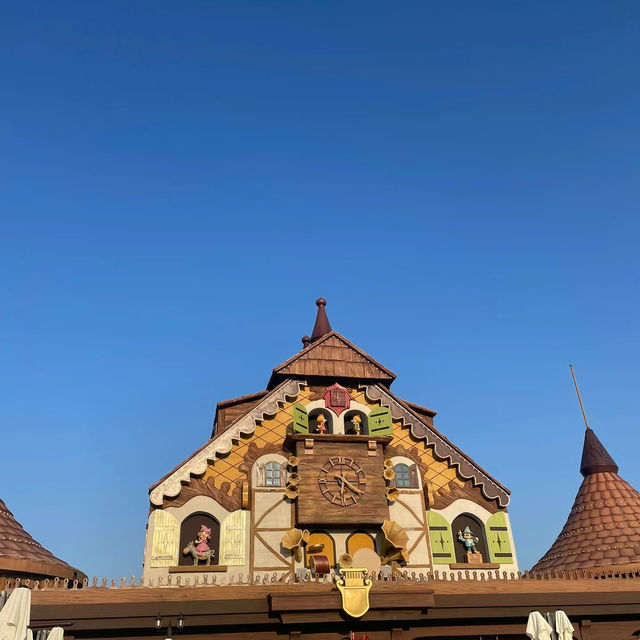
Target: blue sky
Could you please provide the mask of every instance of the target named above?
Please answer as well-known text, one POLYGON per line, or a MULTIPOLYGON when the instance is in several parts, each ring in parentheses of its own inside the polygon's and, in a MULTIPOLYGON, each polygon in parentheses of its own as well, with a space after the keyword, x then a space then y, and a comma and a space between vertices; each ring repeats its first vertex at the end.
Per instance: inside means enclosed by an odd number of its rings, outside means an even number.
POLYGON ((0 418, 4 453, 1 497, 29 531, 52 551, 94 576, 140 575, 148 503, 147 488, 208 438, 217 401, 264 389, 271 369, 297 351, 313 323, 316 297, 325 296, 332 326, 396 373, 395 394, 438 410, 437 427, 513 491, 511 512, 521 567, 529 567, 544 553, 562 527, 581 479, 578 472, 583 427, 567 364, 574 363, 591 423, 631 483, 639 488, 639 231, 640 7, 637 2, 446 2, 7 2, 0 30, 0 253, 1 303, 0 418))

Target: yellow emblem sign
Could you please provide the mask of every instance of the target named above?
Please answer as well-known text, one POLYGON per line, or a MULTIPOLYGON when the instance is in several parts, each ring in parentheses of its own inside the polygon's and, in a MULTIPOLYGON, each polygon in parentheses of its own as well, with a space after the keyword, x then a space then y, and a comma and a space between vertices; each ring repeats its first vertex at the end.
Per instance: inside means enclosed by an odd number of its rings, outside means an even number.
POLYGON ((368 570, 364 568, 341 568, 339 571, 344 577, 336 582, 342 597, 342 606, 344 611, 350 616, 356 618, 362 617, 369 610, 369 594, 372 584, 371 579, 367 578, 368 570))

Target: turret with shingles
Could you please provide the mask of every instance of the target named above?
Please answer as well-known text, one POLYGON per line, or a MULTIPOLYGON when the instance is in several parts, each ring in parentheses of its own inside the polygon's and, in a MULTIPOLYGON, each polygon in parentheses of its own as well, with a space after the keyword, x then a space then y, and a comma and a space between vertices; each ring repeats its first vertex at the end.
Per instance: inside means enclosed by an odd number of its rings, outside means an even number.
POLYGON ((24 529, 0 498, 0 577, 18 577, 35 579, 52 578, 67 578, 71 580, 81 580, 85 577, 83 573, 58 558, 40 544, 28 533, 24 529))
POLYGON ((586 427, 580 471, 584 478, 562 531, 547 553, 533 567, 533 571, 586 569, 595 568, 640 569, 640 493, 618 475, 618 466, 591 428, 586 427))

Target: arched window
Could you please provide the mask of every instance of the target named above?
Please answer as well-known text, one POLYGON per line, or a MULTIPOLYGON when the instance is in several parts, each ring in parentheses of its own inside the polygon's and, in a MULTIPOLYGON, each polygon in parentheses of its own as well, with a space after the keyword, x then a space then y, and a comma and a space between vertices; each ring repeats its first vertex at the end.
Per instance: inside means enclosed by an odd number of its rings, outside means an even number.
POLYGON ((317 531, 311 533, 309 540, 306 545, 306 554, 305 563, 307 567, 310 567, 310 559, 312 555, 320 555, 328 557, 330 567, 334 567, 336 563, 335 556, 335 544, 333 539, 328 533, 317 531))
POLYGON ((278 487, 282 486, 282 469, 281 464, 275 461, 271 461, 266 463, 264 470, 264 486, 271 487, 278 487))
POLYGON ((395 464, 394 471, 395 469, 395 485, 399 488, 419 488, 418 482, 416 465, 408 465, 404 463, 395 464))
POLYGON ((309 433, 321 433, 322 431, 319 425, 323 423, 325 430, 325 433, 329 434, 333 433, 333 419, 331 413, 327 409, 312 409, 309 414, 309 433), (324 422, 318 417, 323 416, 324 422))
POLYGON ((353 434, 368 435, 368 426, 367 417, 364 412, 357 410, 351 410, 346 412, 344 418, 344 430, 346 434, 353 434))
POLYGON ((461 563, 466 561, 466 552, 464 544, 458 539, 459 535, 458 532, 464 532, 465 528, 468 526, 473 536, 479 539, 475 544, 476 550, 482 554, 483 563, 491 562, 488 551, 484 526, 478 518, 468 513, 464 513, 456 517, 453 521, 451 526, 455 550, 456 562, 461 563))
POLYGON ((365 532, 355 532, 347 538, 346 548, 347 546, 347 553, 353 556, 356 551, 363 548, 370 549, 375 552, 376 548, 375 541, 371 535, 365 532))
POLYGON ((214 553, 210 563, 213 565, 218 564, 219 560, 220 525, 217 519, 209 514, 202 512, 197 512, 184 519, 180 527, 180 540, 178 566, 184 566, 193 565, 193 555, 189 554, 184 554, 183 551, 190 543, 196 541, 202 524, 211 529, 211 536, 207 542, 208 546, 214 553))

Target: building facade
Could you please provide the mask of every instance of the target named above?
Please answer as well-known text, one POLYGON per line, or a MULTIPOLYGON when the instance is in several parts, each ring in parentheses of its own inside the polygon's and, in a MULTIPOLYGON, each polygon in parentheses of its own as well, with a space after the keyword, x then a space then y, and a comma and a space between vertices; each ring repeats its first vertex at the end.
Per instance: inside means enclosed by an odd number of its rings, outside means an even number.
POLYGON ((150 489, 150 510, 144 557, 144 575, 146 579, 201 574, 213 578, 215 574, 242 575, 255 579, 273 575, 282 580, 324 567, 325 572, 362 564, 372 571, 387 572, 399 567, 413 572, 455 572, 467 569, 517 571, 518 566, 508 513, 509 491, 434 427, 436 412, 395 396, 390 389, 395 375, 329 327, 324 301, 320 298, 314 331, 300 352, 273 370, 266 390, 219 403, 211 439, 150 489))

